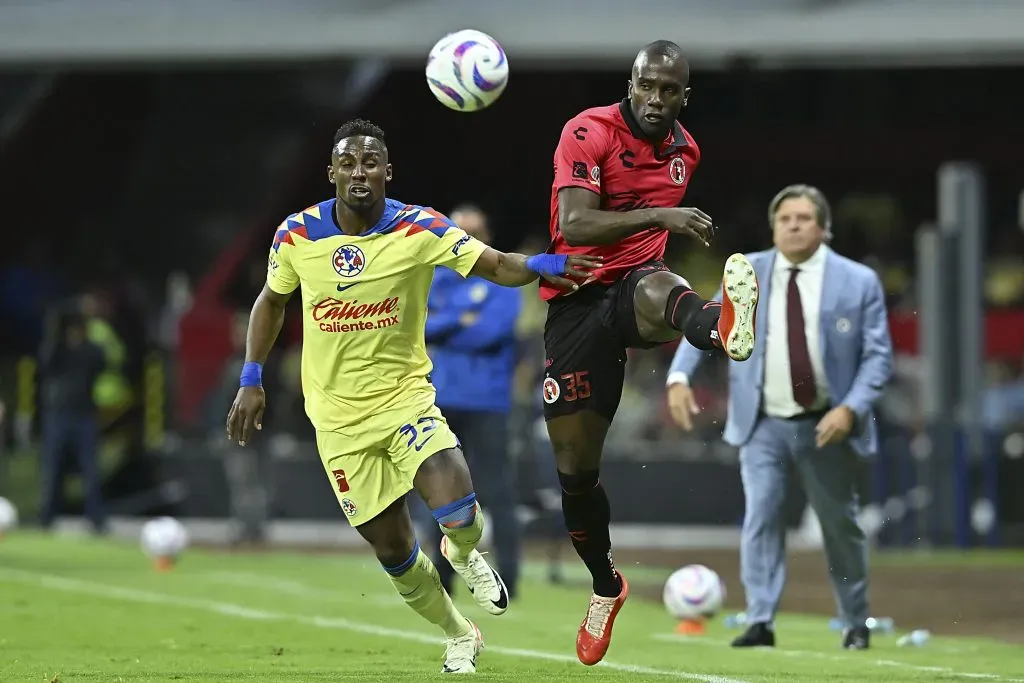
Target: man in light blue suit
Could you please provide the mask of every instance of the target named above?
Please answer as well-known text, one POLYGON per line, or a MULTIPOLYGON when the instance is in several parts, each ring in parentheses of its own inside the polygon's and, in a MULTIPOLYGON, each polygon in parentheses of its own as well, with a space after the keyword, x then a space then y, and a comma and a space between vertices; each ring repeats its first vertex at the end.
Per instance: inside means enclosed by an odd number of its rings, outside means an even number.
MULTIPOLYGON (((869 648, 867 542, 857 520, 856 478, 859 460, 876 454, 877 436, 873 407, 891 376, 892 348, 883 291, 877 275, 869 268, 835 253, 826 244, 830 237, 830 210, 823 193, 808 185, 793 185, 782 190, 770 203, 769 213, 775 248, 748 255, 761 287, 755 330, 756 343, 752 357, 745 363, 729 362, 729 409, 723 440, 738 448, 746 505, 741 544, 741 577, 746 591, 748 630, 732 642, 735 647, 775 646, 774 620, 786 579, 783 506, 789 470, 795 471, 821 524, 830 577, 841 616, 846 623, 842 647, 861 650, 869 648)), ((699 412, 688 381, 706 355, 684 341, 679 345, 668 376, 669 403, 675 421, 688 432, 692 427, 692 415, 699 412)))

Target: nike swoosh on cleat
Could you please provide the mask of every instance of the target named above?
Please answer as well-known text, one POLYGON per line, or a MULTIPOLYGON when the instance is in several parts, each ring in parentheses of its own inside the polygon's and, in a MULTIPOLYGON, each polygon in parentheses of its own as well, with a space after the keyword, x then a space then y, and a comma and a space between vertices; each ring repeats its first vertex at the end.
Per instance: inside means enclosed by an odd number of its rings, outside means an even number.
POLYGON ((340 292, 344 291, 354 286, 359 283, 351 283, 353 284, 344 285, 338 284, 337 287, 337 291, 340 292))
POLYGON ((492 568, 492 574, 499 589, 499 599, 490 601, 500 609, 506 609, 508 606, 508 596, 506 590, 503 589, 501 579, 492 568))
MULTIPOLYGON (((491 600, 492 604, 494 604, 499 607, 507 607, 507 598, 504 592, 500 591, 500 583, 499 585, 499 591, 501 595, 498 601, 491 600)), ((468 589, 471 595, 475 595, 475 590, 472 586, 467 586, 468 589)))

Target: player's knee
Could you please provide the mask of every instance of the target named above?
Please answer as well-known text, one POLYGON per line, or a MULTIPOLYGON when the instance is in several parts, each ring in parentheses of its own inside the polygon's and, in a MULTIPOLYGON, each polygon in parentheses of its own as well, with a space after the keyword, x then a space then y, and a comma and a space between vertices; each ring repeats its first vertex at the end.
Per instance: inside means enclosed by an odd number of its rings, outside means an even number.
POLYGON ((583 437, 570 439, 553 439, 551 443, 555 458, 558 471, 570 474, 574 474, 598 469, 601 459, 601 447, 592 445, 589 439, 583 437))
POLYGON ((566 473, 560 470, 558 472, 559 481, 563 492, 569 495, 579 495, 590 491, 598 486, 599 482, 599 471, 595 469, 573 473, 566 473))
POLYGON ((656 278, 653 273, 639 282, 634 292, 634 309, 638 317, 645 320, 656 320, 660 318, 660 312, 664 307, 664 303, 669 293, 659 282, 660 278, 656 278))
POLYGON ((674 289, 682 285, 689 289, 689 283, 683 278, 669 271, 661 271, 644 277, 638 284, 634 292, 634 308, 639 318, 653 325, 661 325, 665 320, 665 310, 674 289))
POLYGON ((461 450, 452 448, 441 451, 430 456, 420 464, 414 479, 414 486, 432 510, 464 496, 473 490, 472 478, 467 464, 461 450))

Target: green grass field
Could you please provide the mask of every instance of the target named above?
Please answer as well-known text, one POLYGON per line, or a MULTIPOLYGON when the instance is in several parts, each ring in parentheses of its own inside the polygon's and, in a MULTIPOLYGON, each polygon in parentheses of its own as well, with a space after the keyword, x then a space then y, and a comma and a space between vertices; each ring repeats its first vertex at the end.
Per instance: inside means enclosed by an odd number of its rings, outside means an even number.
MULTIPOLYGON (((372 558, 348 555, 190 551, 171 573, 154 573, 136 545, 110 540, 17 533, 0 542, 0 681, 71 683, 81 681, 419 681, 439 678, 443 647, 439 635, 404 605, 372 558)), ((478 677, 489 681, 596 680, 687 680, 711 682, 937 681, 960 680, 1024 681, 1024 656, 1019 647, 980 639, 933 638, 924 648, 897 648, 895 636, 877 636, 868 652, 843 652, 824 618, 791 615, 780 618, 781 646, 774 650, 736 651, 726 645, 734 633, 714 622, 706 637, 684 638, 673 635, 674 623, 659 604, 633 598, 622 611, 607 662, 590 669, 575 661, 574 637, 588 599, 586 589, 554 587, 532 577, 540 567, 530 568, 521 599, 502 617, 489 617, 458 592, 457 601, 483 631, 487 646, 478 663, 478 677)), ((634 581, 662 581, 667 572, 649 568, 629 574, 634 581)))

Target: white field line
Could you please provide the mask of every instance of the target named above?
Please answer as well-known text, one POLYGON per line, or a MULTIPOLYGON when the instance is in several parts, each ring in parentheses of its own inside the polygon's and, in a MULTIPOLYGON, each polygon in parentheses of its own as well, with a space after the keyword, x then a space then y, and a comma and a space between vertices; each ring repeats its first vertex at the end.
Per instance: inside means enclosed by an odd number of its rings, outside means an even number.
MULTIPOLYGON (((816 659, 847 663, 865 663, 887 668, 899 668, 921 672, 942 674, 977 680, 998 681, 1008 683, 1024 683, 1024 679, 1004 677, 996 674, 965 672, 955 670, 947 667, 916 665, 900 661, 881 659, 874 659, 869 656, 862 659, 860 655, 852 653, 847 656, 832 655, 822 652, 762 647, 753 649, 759 652, 764 652, 768 656, 783 656, 801 659, 816 659)), ((714 647, 729 647, 728 643, 708 638, 669 634, 655 634, 651 637, 655 640, 714 647)))
MULTIPOLYGON (((321 628, 336 629, 427 644, 441 644, 442 640, 437 636, 424 633, 377 626, 372 624, 339 618, 268 611, 250 608, 239 604, 185 597, 134 589, 122 588, 102 583, 71 579, 55 575, 6 569, 0 569, 0 580, 38 586, 67 592, 140 603, 157 604, 202 611, 240 618, 261 621, 283 621, 321 628)), ((715 675, 654 668, 605 661, 598 665, 612 670, 711 683, 750 683, 744 680, 715 675)), ((485 651, 503 655, 565 663, 578 663, 576 657, 529 649, 488 646, 485 651)))
POLYGON ((238 586, 256 590, 263 593, 272 592, 297 597, 314 599, 320 602, 351 605, 371 605, 375 607, 391 609, 409 609, 397 594, 393 595, 375 594, 357 598, 347 596, 341 592, 322 589, 297 581, 265 574, 238 572, 217 571, 193 575, 202 580, 218 584, 238 586))
MULTIPOLYGON (((292 579, 284 578, 270 574, 227 571, 213 571, 191 575, 205 581, 227 585, 242 586, 265 593, 272 592, 297 597, 314 599, 322 603, 344 604, 350 606, 371 606, 384 609, 408 610, 407 604, 393 591, 374 593, 368 592, 358 597, 349 595, 342 592, 321 588, 292 579)), ((529 615, 519 612, 510 612, 502 616, 503 620, 519 621, 527 619, 529 615)), ((574 635, 577 628, 571 627, 571 631, 574 635)))

